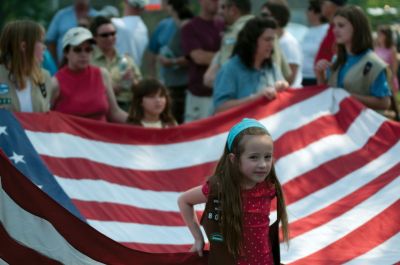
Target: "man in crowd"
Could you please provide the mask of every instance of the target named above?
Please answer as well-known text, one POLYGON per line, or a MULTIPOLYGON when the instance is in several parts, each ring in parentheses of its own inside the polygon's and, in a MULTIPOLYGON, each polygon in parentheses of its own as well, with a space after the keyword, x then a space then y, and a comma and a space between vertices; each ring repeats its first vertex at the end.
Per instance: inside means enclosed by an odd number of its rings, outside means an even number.
POLYGON ((184 122, 188 122, 207 117, 211 114, 212 104, 212 89, 203 85, 203 77, 216 51, 219 49, 221 40, 220 34, 223 28, 223 22, 215 19, 218 9, 218 0, 199 0, 200 7, 200 11, 199 15, 183 26, 181 34, 182 38, 182 47, 185 55, 189 60, 189 79, 188 92, 186 97, 184 122))
POLYGON ((149 40, 147 27, 144 23, 140 15, 143 11, 145 6, 145 0, 124 0, 123 5, 124 10, 124 14, 122 18, 113 18, 112 21, 116 27, 117 31, 117 40, 116 45, 117 51, 121 54, 128 54, 140 68, 143 56, 148 44, 149 40))
POLYGON ((79 25, 79 21, 83 20, 87 20, 88 17, 93 17, 97 15, 97 11, 90 7, 90 0, 75 0, 73 5, 69 6, 58 11, 52 19, 50 23, 49 27, 47 31, 46 38, 47 46, 50 52, 53 57, 57 62, 61 62, 63 57, 62 44, 62 39, 65 33, 71 28, 75 27, 79 25))

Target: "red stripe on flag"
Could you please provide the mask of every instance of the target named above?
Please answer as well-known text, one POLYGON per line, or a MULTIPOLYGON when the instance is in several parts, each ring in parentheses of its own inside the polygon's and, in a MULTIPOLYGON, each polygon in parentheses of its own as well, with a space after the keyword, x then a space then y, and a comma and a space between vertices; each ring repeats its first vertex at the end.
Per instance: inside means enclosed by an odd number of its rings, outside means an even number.
MULTIPOLYGON (((81 201, 76 199, 72 202, 78 207, 80 212, 89 220, 107 221, 124 222, 143 224, 165 226, 186 226, 179 212, 161 211, 141 208, 113 203, 106 203, 81 201)), ((202 212, 197 212, 198 218, 200 218, 202 212)))
POLYGON ((103 180, 112 183, 145 190, 162 191, 183 191, 201 184, 214 172, 215 162, 203 164, 186 168, 182 168, 178 169, 161 171, 149 171, 133 170, 115 167, 100 163, 80 158, 58 158, 46 156, 41 156, 53 174, 60 177, 64 178, 80 180, 80 179, 103 180))
POLYGON ((399 232, 400 214, 399 216, 400 208, 400 200, 397 201, 366 223, 332 244, 311 255, 290 264, 293 265, 319 264, 323 261, 329 261, 329 264, 342 264, 363 254, 378 246, 386 241, 399 232))
POLYGON ((137 250, 150 253, 180 253, 189 252, 189 251, 192 246, 193 245, 172 245, 152 244, 147 244, 131 242, 119 242, 126 247, 137 250))

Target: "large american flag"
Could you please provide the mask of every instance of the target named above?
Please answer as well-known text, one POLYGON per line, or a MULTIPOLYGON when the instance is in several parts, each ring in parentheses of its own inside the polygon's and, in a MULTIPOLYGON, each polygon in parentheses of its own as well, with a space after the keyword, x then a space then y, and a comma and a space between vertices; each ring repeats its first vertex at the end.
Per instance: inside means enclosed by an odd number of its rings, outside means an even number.
MULTIPOLYGON (((3 197, 0 212, 1 223, 0 241, 8 239, 7 244, 0 242, 0 258, 6 262, 21 255, 11 254, 20 248, 65 264, 179 264, 206 264, 205 260, 186 253, 193 239, 180 216, 176 201, 180 193, 194 186, 202 184, 211 173, 222 152, 229 128, 244 117, 256 118, 268 128, 275 142, 274 156, 277 173, 284 189, 290 221, 290 245, 281 244, 282 263, 289 264, 393 264, 400 262, 400 124, 389 120, 371 110, 365 108, 344 90, 319 87, 310 87, 300 90, 288 90, 279 94, 277 99, 269 102, 264 98, 207 119, 163 130, 102 123, 56 113, 38 114, 15 114, 29 140, 72 202, 60 202, 77 216, 77 208, 87 223, 75 217, 44 194, 43 190, 53 196, 36 182, 32 183, 15 173, 6 181, 13 167, 6 157, 16 166, 29 166, 23 150, 13 150, 13 146, 3 154, 0 170, 3 197), (13 243, 19 245, 14 249, 1 250, 13 243), (13 185, 23 186, 20 192, 13 185)), ((0 116, 0 141, 11 135, 12 125, 0 116)), ((196 208, 200 216, 203 205, 196 208)), ((272 220, 276 214, 274 206, 271 215, 272 220)), ((13 115, 3 111, 1 115, 13 115)))

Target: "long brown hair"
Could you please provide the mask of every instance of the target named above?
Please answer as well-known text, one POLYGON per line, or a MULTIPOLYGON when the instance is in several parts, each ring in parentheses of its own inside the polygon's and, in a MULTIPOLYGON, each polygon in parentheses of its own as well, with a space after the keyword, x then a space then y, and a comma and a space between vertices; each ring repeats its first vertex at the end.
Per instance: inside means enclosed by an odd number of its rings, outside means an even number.
POLYGON ((34 54, 36 41, 42 41, 44 37, 44 28, 35 22, 30 20, 16 20, 6 24, 3 29, 0 36, 0 64, 3 64, 9 71, 9 79, 14 82, 19 88, 23 88, 26 86, 27 78, 30 78, 35 85, 38 85, 44 82, 44 78, 42 73, 40 64, 37 61, 34 54), (21 47, 24 42, 25 44, 25 51, 22 53, 21 47))
MULTIPOLYGON (((351 45, 351 52, 354 54, 359 54, 364 52, 369 49, 373 49, 373 41, 371 27, 368 19, 360 7, 352 5, 349 5, 339 8, 334 17, 340 16, 344 18, 349 21, 353 28, 353 33, 351 45)), ((332 67, 333 70, 336 70, 346 62, 347 57, 347 53, 344 44, 337 44, 337 59, 334 63, 332 67)))
MULTIPOLYGON (((243 236, 243 213, 241 197, 241 181, 243 177, 239 169, 240 166, 239 161, 240 156, 244 151, 244 147, 240 140, 246 135, 263 135, 267 134, 264 129, 256 127, 251 127, 240 132, 233 142, 231 151, 225 146, 224 152, 218 163, 214 174, 209 179, 212 194, 218 196, 221 204, 221 230, 229 252, 237 258, 242 250, 243 236), (237 158, 233 164, 229 158, 229 153, 234 153, 237 158)), ((267 185, 272 185, 276 188, 277 202, 277 220, 281 222, 284 242, 288 242, 289 235, 288 228, 288 220, 283 192, 282 188, 275 172, 273 165, 265 181, 267 185)))
POLYGON ((141 122, 144 117, 144 113, 143 109, 142 104, 143 97, 153 95, 161 91, 161 95, 166 97, 166 104, 164 110, 160 115, 160 119, 163 125, 175 125, 176 121, 173 116, 171 110, 171 100, 167 88, 160 82, 154 78, 145 78, 140 81, 137 85, 132 86, 133 97, 131 106, 127 120, 128 123, 136 124, 141 126, 141 122))
POLYGON ((379 25, 378 28, 378 32, 382 33, 385 37, 385 39, 384 44, 385 48, 389 48, 393 47, 394 43, 393 37, 393 33, 391 27, 388 25, 379 25))

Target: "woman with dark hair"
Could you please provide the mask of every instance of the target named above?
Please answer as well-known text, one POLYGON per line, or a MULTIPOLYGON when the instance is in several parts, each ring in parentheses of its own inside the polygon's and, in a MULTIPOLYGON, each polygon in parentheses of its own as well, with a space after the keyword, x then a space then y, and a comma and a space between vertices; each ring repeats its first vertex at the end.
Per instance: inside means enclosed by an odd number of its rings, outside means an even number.
POLYGON ((189 8, 188 0, 167 0, 167 8, 177 26, 177 29, 167 44, 160 48, 160 51, 158 56, 158 60, 163 67, 163 81, 169 90, 172 98, 172 111, 178 122, 179 123, 183 123, 185 100, 186 95, 185 95, 188 84, 188 75, 187 60, 182 52, 181 41, 181 27, 187 23, 193 16, 192 12, 189 8))
POLYGON ((127 122, 136 125, 152 128, 164 128, 174 126, 177 124, 171 112, 171 100, 167 88, 156 79, 152 78, 145 78, 138 83, 137 85, 132 87, 133 94, 134 94, 127 122))
POLYGON ((240 32, 231 57, 222 67, 218 73, 214 85, 214 91, 213 98, 215 110, 217 112, 225 110, 262 96, 272 99, 276 97, 276 92, 288 87, 288 83, 285 80, 280 70, 273 61, 271 56, 273 52, 273 43, 276 36, 276 31, 277 25, 274 19, 270 18, 260 18, 256 17, 248 21, 240 32))
POLYGON ((4 108, 11 111, 32 112, 47 112, 50 108, 50 103, 53 93, 53 86, 49 73, 40 68, 43 60, 43 54, 46 48, 44 44, 45 31, 38 23, 28 20, 17 20, 6 24, 1 32, 0 39, 0 109, 4 108))
POLYGON ((345 89, 361 102, 368 107, 377 110, 385 110, 389 108, 391 92, 389 88, 386 74, 387 66, 373 51, 373 42, 371 30, 369 22, 363 11, 358 6, 345 6, 337 11, 333 19, 334 30, 337 46, 337 57, 332 63, 324 59, 317 62, 316 69, 317 80, 319 84, 328 84, 333 87, 340 87, 345 89))

